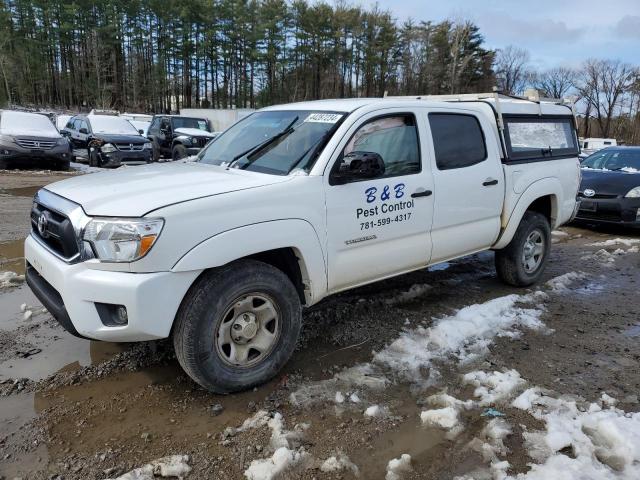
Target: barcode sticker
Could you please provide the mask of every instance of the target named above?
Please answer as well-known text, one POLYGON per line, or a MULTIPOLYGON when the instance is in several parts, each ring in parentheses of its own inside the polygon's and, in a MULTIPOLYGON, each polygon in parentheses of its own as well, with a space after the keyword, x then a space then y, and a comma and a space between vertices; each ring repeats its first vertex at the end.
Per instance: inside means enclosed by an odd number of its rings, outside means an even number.
POLYGON ((327 123, 332 123, 332 124, 337 122, 342 118, 342 114, 326 113, 311 113, 303 122, 327 123))

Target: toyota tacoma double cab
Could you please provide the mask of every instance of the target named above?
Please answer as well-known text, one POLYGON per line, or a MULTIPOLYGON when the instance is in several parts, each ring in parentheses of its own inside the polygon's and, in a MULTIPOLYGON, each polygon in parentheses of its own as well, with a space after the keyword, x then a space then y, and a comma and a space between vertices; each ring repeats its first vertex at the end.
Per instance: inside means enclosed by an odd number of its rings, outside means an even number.
POLYGON ((229 392, 253 387, 274 377, 292 355, 302 324, 302 310, 332 294, 484 250, 494 250, 497 276, 509 285, 525 287, 539 280, 549 257, 551 230, 573 219, 579 182, 578 144, 572 108, 562 104, 511 99, 494 94, 437 98, 427 97, 328 100, 273 106, 256 112, 233 125, 208 145, 195 160, 151 165, 72 178, 48 185, 36 194, 31 215, 33 229, 25 243, 26 281, 43 304, 70 333, 86 338, 123 343, 172 337, 178 362, 195 381, 212 392, 229 392))
POLYGON ((153 143, 154 161, 158 161, 160 157, 168 157, 174 160, 178 160, 195 155, 210 141, 218 134, 211 131, 209 121, 204 118, 196 118, 173 115, 155 115, 149 127, 147 136, 153 143))

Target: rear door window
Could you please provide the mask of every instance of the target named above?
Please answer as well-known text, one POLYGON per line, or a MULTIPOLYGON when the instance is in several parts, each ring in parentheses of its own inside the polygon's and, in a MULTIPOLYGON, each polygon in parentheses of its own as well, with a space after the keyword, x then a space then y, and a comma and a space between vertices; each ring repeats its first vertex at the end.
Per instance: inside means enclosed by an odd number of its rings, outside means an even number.
POLYGON ((447 170, 468 167, 484 161, 487 157, 487 152, 484 135, 478 119, 472 115, 465 114, 429 113, 429 123, 433 139, 436 163, 439 170, 447 170))
POLYGON ((578 144, 573 121, 571 117, 547 117, 509 116, 505 115, 505 136, 510 160, 544 160, 554 158, 564 158, 578 155, 578 144))

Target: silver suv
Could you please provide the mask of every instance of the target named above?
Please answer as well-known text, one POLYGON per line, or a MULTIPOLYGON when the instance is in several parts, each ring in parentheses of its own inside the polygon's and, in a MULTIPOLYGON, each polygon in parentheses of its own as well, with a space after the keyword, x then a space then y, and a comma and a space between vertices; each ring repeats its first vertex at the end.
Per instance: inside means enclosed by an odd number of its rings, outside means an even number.
POLYGON ((7 110, 1 110, 0 115, 0 170, 10 167, 32 165, 40 165, 46 168, 55 168, 67 170, 70 164, 71 154, 69 141, 59 133, 56 127, 47 116, 41 114, 7 110))

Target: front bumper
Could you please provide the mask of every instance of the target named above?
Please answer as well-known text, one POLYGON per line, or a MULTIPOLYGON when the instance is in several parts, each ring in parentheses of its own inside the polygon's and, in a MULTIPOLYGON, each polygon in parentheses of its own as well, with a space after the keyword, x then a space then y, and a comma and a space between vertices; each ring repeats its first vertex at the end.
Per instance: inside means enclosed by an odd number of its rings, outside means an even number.
POLYGON ((575 219, 579 221, 586 221, 595 223, 612 224, 634 226, 640 226, 640 198, 627 198, 623 197, 609 198, 593 198, 581 197, 580 206, 575 219))
POLYGON ((120 151, 120 150, 109 153, 99 153, 100 161, 102 167, 118 167, 124 164, 142 164, 152 162, 152 149, 144 149, 137 151, 120 151))
POLYGON ((4 160, 12 164, 58 163, 69 162, 71 159, 70 151, 66 149, 62 150, 11 150, 0 146, 0 160, 4 160))
POLYGON ((93 339, 116 342, 142 341, 165 338, 169 335, 177 311, 184 296, 201 271, 175 272, 134 273, 102 270, 91 268, 90 261, 72 264, 68 264, 56 257, 30 235, 25 242, 26 278, 35 295, 64 328, 74 335, 93 339), (128 324, 121 326, 111 326, 103 324, 95 303, 118 305, 123 305, 127 308, 128 324))

